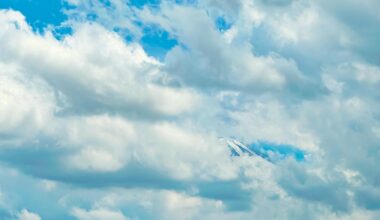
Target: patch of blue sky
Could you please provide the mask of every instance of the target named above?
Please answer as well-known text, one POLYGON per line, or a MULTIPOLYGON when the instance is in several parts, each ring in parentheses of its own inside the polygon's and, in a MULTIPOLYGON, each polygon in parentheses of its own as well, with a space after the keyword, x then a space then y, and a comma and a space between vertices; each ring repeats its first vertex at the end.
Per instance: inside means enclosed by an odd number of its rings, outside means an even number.
POLYGON ((106 7, 111 7, 112 4, 110 0, 99 0, 100 4, 101 3, 106 7))
POLYGON ((129 3, 129 4, 138 8, 143 8, 145 6, 154 7, 158 7, 160 5, 161 1, 159 0, 130 0, 129 3))
POLYGON ((307 153, 302 150, 293 146, 284 144, 276 144, 265 141, 258 141, 248 145, 249 149, 250 149, 258 155, 272 162, 275 162, 289 157, 293 157, 296 161, 302 162, 300 161, 305 161, 306 154, 307 153))
POLYGON ((233 23, 228 22, 226 18, 224 17, 217 17, 217 19, 215 21, 216 28, 221 32, 224 32, 231 28, 232 24, 233 23))
POLYGON ((168 51, 172 49, 174 47, 179 44, 177 40, 172 36, 171 37, 170 33, 156 25, 151 25, 143 28, 143 34, 144 34, 140 41, 140 42, 144 49, 149 55, 154 57, 160 60, 163 60, 168 51))
POLYGON ((114 30, 113 31, 117 33, 121 36, 123 36, 124 40, 128 43, 130 43, 134 41, 134 39, 135 39, 133 34, 129 29, 125 28, 116 27, 112 29, 114 30))
POLYGON ((27 21, 32 27, 34 31, 41 32, 49 25, 57 26, 67 19, 67 17, 63 11, 65 4, 63 1, 59 0, 0 0, 0 9, 10 9, 14 10, 19 11, 25 16, 27 21))
POLYGON ((175 0, 174 2, 177 4, 188 4, 193 5, 198 3, 198 0, 175 0))
POLYGON ((62 26, 58 26, 54 27, 54 29, 52 31, 53 35, 59 40, 63 39, 65 36, 70 35, 74 32, 73 31, 72 27, 64 25, 62 26))

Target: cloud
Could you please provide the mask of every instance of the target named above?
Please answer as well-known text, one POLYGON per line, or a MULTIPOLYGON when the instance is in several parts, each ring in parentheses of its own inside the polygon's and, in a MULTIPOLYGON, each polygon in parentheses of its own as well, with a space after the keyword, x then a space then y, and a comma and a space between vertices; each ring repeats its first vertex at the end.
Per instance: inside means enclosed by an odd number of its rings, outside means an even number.
POLYGON ((123 215, 120 211, 113 211, 105 209, 100 209, 90 210, 88 211, 77 208, 73 208, 71 212, 73 216, 74 216, 79 220, 100 220, 104 219, 123 220, 128 220, 128 218, 123 215))
POLYGON ((183 89, 178 89, 161 86, 153 82, 157 79, 164 78, 165 74, 160 72, 158 62, 147 56, 139 44, 126 45, 120 37, 114 33, 109 32, 97 24, 78 24, 75 34, 67 37, 62 41, 55 40, 48 32, 43 36, 33 33, 23 19, 22 15, 8 11, 2 11, 1 16, 2 21, 7 28, 1 30, 0 39, 9 43, 1 45, 1 49, 6 52, 7 56, 3 57, 3 61, 8 62, 15 58, 21 66, 31 74, 36 74, 43 78, 58 91, 62 93, 70 104, 75 106, 75 111, 102 111, 106 110, 131 112, 131 115, 137 111, 152 115, 176 115, 192 109, 197 100, 197 95, 193 92, 183 89), (162 97, 161 101, 157 102, 157 97, 162 97), (108 73, 112 72, 111 78, 108 73))
POLYGON ((379 110, 379 64, 376 58, 379 34, 376 30, 378 2, 368 0, 360 4, 352 1, 328 3, 324 1, 253 1, 239 0, 227 2, 216 0, 174 2, 162 1, 158 4, 137 5, 130 1, 67 1, 70 6, 62 10, 69 18, 62 24, 73 31, 58 37, 54 34, 59 27, 51 27, 37 33, 22 13, 11 10, 0 10, 0 178, 0 218, 62 219, 253 219, 373 219, 379 215, 379 172, 378 168, 380 131, 379 110), (279 146, 292 146, 308 154, 300 163, 290 156, 273 164, 258 156, 231 157, 225 138, 235 139, 247 143, 265 143, 278 150, 279 146), (146 30, 153 26, 163 31, 177 44, 158 57, 142 46, 146 30), (222 31, 216 24, 221 18, 227 25, 222 31))
POLYGON ((50 87, 39 77, 25 75, 23 69, 14 65, 7 65, 0 62, 0 83, 1 87, 0 91, 0 95, 2 106, 0 112, 0 123, 1 141, 2 145, 13 145, 26 140, 30 141, 33 137, 35 135, 46 126, 56 110, 57 106, 54 98, 54 94, 50 87))
POLYGON ((29 210, 23 209, 18 215, 18 220, 41 220, 41 218, 37 214, 27 211, 29 210))
POLYGON ((160 13, 156 14, 147 10, 142 11, 140 15, 142 19, 148 22, 156 23, 171 32, 184 46, 177 46, 167 54, 165 62, 167 71, 179 79, 179 81, 186 85, 200 87, 205 90, 216 88, 223 89, 244 90, 248 92, 281 91, 288 84, 310 85, 307 79, 298 69, 295 63, 280 56, 275 54, 267 56, 257 56, 253 54, 251 46, 245 42, 231 43, 231 39, 226 41, 225 36, 217 30, 212 19, 207 15, 206 11, 199 10, 193 7, 164 5, 160 13), (194 17, 190 22, 186 17, 194 17), (205 27, 201 30, 199 27, 205 27))

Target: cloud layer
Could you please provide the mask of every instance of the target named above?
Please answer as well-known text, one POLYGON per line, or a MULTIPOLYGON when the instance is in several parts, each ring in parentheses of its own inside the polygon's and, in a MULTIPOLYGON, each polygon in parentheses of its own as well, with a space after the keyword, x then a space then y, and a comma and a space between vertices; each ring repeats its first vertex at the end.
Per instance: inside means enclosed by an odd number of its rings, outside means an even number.
POLYGON ((380 79, 378 15, 379 2, 367 0, 359 5, 356 1, 264 0, 147 1, 143 4, 132 1, 66 0, 60 10, 67 18, 63 23, 47 25, 40 31, 19 11, 12 9, 0 9, 0 180, 0 219, 25 220, 58 219, 98 220, 167 219, 376 219, 380 216, 380 172, 377 167, 380 159, 380 120, 379 89, 380 79), (306 153, 305 159, 299 162, 290 156, 272 163, 259 156, 232 157, 226 142, 230 137, 248 144, 261 143, 275 146, 291 146, 306 153))

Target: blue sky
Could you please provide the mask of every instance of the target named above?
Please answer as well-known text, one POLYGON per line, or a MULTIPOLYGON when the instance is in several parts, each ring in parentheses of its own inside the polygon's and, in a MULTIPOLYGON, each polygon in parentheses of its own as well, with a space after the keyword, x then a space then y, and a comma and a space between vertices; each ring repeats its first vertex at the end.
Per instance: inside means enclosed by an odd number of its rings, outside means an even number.
POLYGON ((36 30, 41 31, 49 25, 57 26, 64 22, 67 18, 63 11, 65 9, 65 5, 63 1, 57 0, 50 1, 48 0, 40 0, 36 1, 28 0, 27 1, 23 0, 5 0, 0 2, 0 7, 3 9, 11 9, 19 11, 24 15, 28 23, 36 30))
POLYGON ((1 0, 0 5, 0 220, 50 220, 211 219, 225 220, 232 219, 296 219, 372 220, 380 217, 380 173, 378 167, 380 156, 380 116, 379 91, 380 85, 379 2, 374 0, 355 1, 301 0, 199 0, 195 1, 153 0, 140 1, 107 0, 1 0), (235 152, 231 143, 245 143, 243 153, 235 152))

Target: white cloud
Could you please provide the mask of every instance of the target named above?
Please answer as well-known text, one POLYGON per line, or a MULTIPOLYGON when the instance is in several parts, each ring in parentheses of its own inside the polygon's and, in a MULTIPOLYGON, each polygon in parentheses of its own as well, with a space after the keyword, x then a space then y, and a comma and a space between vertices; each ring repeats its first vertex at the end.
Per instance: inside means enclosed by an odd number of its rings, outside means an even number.
POLYGON ((203 89, 217 87, 239 89, 251 91, 259 91, 267 89, 277 90, 283 87, 287 84, 288 78, 292 80, 296 79, 301 80, 302 76, 298 70, 289 72, 283 71, 282 66, 277 66, 275 61, 287 63, 288 61, 280 57, 273 56, 261 57, 256 56, 252 53, 250 45, 246 43, 240 44, 230 44, 231 39, 225 40, 223 36, 216 29, 212 19, 208 16, 206 12, 193 7, 173 6, 164 4, 162 11, 158 14, 146 10, 142 11, 140 15, 141 19, 149 23, 157 23, 177 37, 179 41, 190 49, 184 49, 177 47, 170 51, 166 57, 165 61, 168 72, 179 78, 186 85, 199 86, 203 89), (191 20, 185 19, 192 16, 191 20))
POLYGON ((186 193, 167 190, 154 190, 132 189, 127 190, 123 189, 115 189, 115 190, 107 193, 98 199, 96 203, 93 204, 94 207, 107 207, 107 209, 121 209, 133 205, 137 209, 141 209, 145 210, 147 218, 162 219, 206 219, 212 213, 221 213, 224 209, 224 205, 222 201, 207 199, 186 193))
POLYGON ((27 75, 24 70, 16 65, 8 65, 0 62, 0 132, 3 136, 0 142, 11 144, 17 144, 27 139, 32 140, 30 139, 46 126, 51 119, 56 109, 56 104, 54 99, 54 95, 50 87, 39 78, 34 76, 27 75))
POLYGON ((160 64, 155 60, 147 56, 139 44, 133 43, 127 45, 117 34, 108 31, 96 24, 76 24, 74 35, 66 37, 63 41, 55 40, 49 32, 43 36, 37 35, 30 30, 20 14, 8 11, 1 11, 0 19, 7 28, 0 30, 0 40, 8 43, 0 45, 1 50, 6 52, 1 57, 3 61, 7 62, 16 60, 28 73, 41 76, 58 91, 62 92, 75 108, 83 109, 94 108, 110 108, 115 110, 134 111, 144 111, 150 114, 176 115, 188 111, 193 108, 197 101, 197 94, 189 90, 164 87, 154 83, 153 80, 160 77, 163 73, 159 70, 160 64), (19 29, 11 23, 25 28, 19 29), (88 100, 83 103, 83 99, 88 100))
MULTIPOLYGON (((46 204, 60 203, 52 212, 70 207, 93 207, 89 209, 75 208, 63 211, 81 220, 92 219, 128 220, 124 213, 134 217, 161 219, 251 219, 253 215, 258 219, 374 219, 379 213, 379 172, 378 168, 380 132, 379 109, 379 63, 376 59, 379 33, 376 28, 378 2, 367 0, 361 8, 353 1, 330 3, 326 1, 304 1, 246 0, 228 1, 209 0, 191 4, 175 4, 171 1, 165 1, 158 7, 135 8, 118 0, 111 0, 112 7, 105 8, 100 1, 70 1, 75 7, 68 12, 69 24, 74 33, 58 41, 49 30, 42 34, 34 33, 22 14, 9 10, 0 10, 0 159, 8 165, 35 177, 27 183, 38 181, 35 194, 48 191, 58 196, 45 200, 46 204), (230 157, 228 149, 219 137, 236 137, 250 143, 259 140, 295 146, 310 154, 306 161, 298 163, 290 159, 273 164, 259 157, 230 157), (139 43, 145 25, 157 24, 178 40, 179 45, 170 50, 162 62, 150 57, 139 43), (224 32, 217 31, 214 21, 221 16, 231 23, 231 28, 224 32), (128 28, 134 37, 131 43, 126 41, 121 34, 112 30, 116 27, 128 28), (83 21, 87 13, 98 15, 93 22, 83 21), (115 189, 114 187, 138 187, 138 189, 115 189), (346 16, 353 14, 357 21, 346 16), (81 19, 74 19, 79 12, 81 19), (16 144, 18 148, 6 148, 16 144)), ((25 210, 17 214, 20 219, 41 219, 38 215, 25 210)), ((0 219, 9 212, 8 207, 5 211, 0 209, 0 219)), ((11 182, 0 185, 16 190, 11 182)), ((17 177, 5 174, 7 180, 17 177)))
POLYGON ((124 216, 122 212, 118 211, 109 210, 105 209, 101 209, 85 210, 78 208, 73 208, 71 212, 71 214, 79 220, 102 220, 106 219, 115 220, 127 220, 128 218, 124 216))
POLYGON ((149 123, 129 120, 119 117, 114 117, 106 115, 99 115, 95 116, 66 118, 63 120, 57 120, 56 126, 52 126, 48 133, 59 140, 59 145, 64 148, 71 149, 73 153, 62 159, 62 164, 70 168, 74 168, 80 170, 111 172, 119 170, 124 167, 128 167, 128 163, 138 162, 150 168, 161 171, 172 177, 180 179, 211 179, 215 178, 220 179, 229 179, 237 177, 237 168, 230 159, 228 149, 218 139, 215 135, 209 134, 203 134, 194 130, 190 127, 174 123, 152 122, 149 123))
POLYGON ((21 220, 41 220, 40 216, 32 212, 27 211, 29 210, 23 209, 20 213, 19 212, 17 216, 18 218, 16 219, 21 220))

